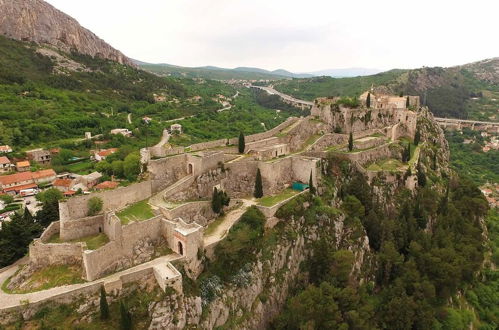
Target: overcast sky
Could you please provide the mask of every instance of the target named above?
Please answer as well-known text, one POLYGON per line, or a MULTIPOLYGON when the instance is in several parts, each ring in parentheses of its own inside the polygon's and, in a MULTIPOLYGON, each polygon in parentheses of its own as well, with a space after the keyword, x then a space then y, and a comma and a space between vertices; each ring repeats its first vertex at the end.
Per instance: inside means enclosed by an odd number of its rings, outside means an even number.
POLYGON ((186 0, 45 0, 76 19, 80 23, 129 57, 150 63, 166 63, 187 66, 214 65, 224 67, 250 66, 271 69, 283 68, 295 72, 308 72, 322 69, 356 67, 385 69, 398 68, 412 68, 424 66, 451 66, 499 56, 499 43, 496 38, 499 27, 499 0, 454 1, 446 0, 363 0, 186 0))

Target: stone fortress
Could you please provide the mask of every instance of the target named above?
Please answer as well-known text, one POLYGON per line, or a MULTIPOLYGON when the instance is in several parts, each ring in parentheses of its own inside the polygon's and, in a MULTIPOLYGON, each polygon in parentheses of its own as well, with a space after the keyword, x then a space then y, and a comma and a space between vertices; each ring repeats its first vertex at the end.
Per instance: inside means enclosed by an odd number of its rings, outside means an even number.
MULTIPOLYGON (((212 141, 179 148, 168 144, 169 134, 166 130, 159 145, 141 150, 145 181, 125 187, 70 198, 60 203, 60 221, 52 223, 39 238, 30 245, 28 263, 17 271, 17 267, 8 270, 11 285, 22 283, 35 270, 51 265, 71 264, 81 268, 82 278, 89 284, 80 284, 75 292, 96 293, 102 284, 109 290, 119 290, 126 283, 146 274, 153 276, 162 289, 169 287, 182 291, 181 274, 169 261, 182 260, 190 277, 196 277, 202 270, 202 255, 212 257, 214 247, 225 235, 230 226, 217 237, 207 237, 203 230, 218 217, 211 209, 210 199, 214 188, 224 190, 232 199, 229 209, 240 216, 247 207, 257 204, 252 197, 257 169, 261 172, 265 196, 278 194, 295 182, 308 183, 311 176, 314 186, 319 187, 322 169, 329 154, 333 153, 354 163, 371 180, 380 175, 395 179, 417 162, 420 150, 415 150, 413 158, 406 164, 395 170, 386 170, 368 165, 384 159, 400 159, 401 150, 398 141, 403 138, 414 139, 419 118, 431 115, 427 109, 421 108, 417 96, 396 97, 378 94, 372 91, 359 96, 359 107, 351 108, 338 103, 339 98, 322 98, 315 100, 309 117, 290 118, 278 126, 263 133, 246 136, 245 152, 238 154, 237 138, 212 141), (117 215, 122 209, 146 200, 155 215, 146 220, 123 223, 117 215), (104 233, 109 242, 92 251, 78 239, 104 233), (99 197, 103 203, 102 213, 88 217, 88 201, 93 197, 99 197), (163 246, 172 251, 167 255, 158 255, 157 250, 163 246), (349 152, 347 148, 350 134, 354 137, 354 149, 349 152), (60 242, 51 242, 51 238, 58 235, 60 242), (105 279, 115 276, 112 282, 105 279), (123 274, 118 277, 112 274, 123 274)), ((282 203, 270 206, 256 205, 269 220, 277 221, 273 216, 282 203)), ((411 176, 403 183, 410 188, 417 184, 416 176, 411 176)), ((21 298, 7 305, 4 311, 19 307, 21 298)), ((64 297, 75 297, 70 289, 64 297)), ((43 297, 48 300, 54 297, 43 297)))

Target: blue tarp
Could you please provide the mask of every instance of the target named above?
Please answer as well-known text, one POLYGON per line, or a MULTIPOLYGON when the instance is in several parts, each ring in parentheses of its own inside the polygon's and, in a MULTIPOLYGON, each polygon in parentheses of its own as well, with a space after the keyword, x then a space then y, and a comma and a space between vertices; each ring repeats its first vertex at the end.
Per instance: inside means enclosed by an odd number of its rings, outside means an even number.
POLYGON ((299 191, 303 191, 309 188, 309 186, 310 185, 299 182, 293 182, 292 185, 292 189, 295 190, 299 191))

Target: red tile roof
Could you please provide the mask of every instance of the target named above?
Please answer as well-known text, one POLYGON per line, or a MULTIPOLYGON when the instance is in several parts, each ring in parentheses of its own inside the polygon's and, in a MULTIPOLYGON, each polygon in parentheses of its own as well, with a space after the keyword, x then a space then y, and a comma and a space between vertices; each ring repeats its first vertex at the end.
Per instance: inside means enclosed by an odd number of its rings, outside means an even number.
POLYGON ((32 173, 30 172, 21 172, 23 173, 18 173, 10 175, 2 176, 0 176, 0 184, 3 185, 8 185, 25 181, 29 181, 33 179, 32 173))
POLYGON ((72 179, 57 179, 53 182, 53 186, 65 187, 68 188, 72 185, 73 181, 72 179))
POLYGON ((42 170, 35 172, 31 173, 34 180, 35 179, 45 178, 49 177, 56 176, 56 172, 52 169, 44 169, 46 170, 42 170))
POLYGON ((106 181, 103 182, 95 186, 95 189, 112 189, 116 188, 119 184, 118 182, 106 181))
POLYGON ((20 161, 16 163, 16 167, 28 167, 30 166, 30 162, 28 161, 20 161))
POLYGON ((4 192, 15 191, 20 191, 26 189, 31 189, 39 187, 36 184, 32 183, 29 184, 21 185, 19 186, 15 186, 7 188, 4 189, 4 192))
POLYGON ((5 156, 1 156, 0 159, 0 164, 9 164, 11 163, 9 159, 6 157, 5 156))
POLYGON ((98 155, 102 157, 106 157, 118 151, 118 149, 116 148, 111 148, 109 149, 100 151, 99 153, 98 151, 98 155))

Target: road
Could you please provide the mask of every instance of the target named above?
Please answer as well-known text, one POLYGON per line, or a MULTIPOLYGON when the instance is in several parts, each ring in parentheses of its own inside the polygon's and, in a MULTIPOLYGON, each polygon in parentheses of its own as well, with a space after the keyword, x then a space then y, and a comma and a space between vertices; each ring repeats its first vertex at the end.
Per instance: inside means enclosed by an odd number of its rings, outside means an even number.
POLYGON ((308 106, 312 106, 315 104, 313 103, 314 102, 297 99, 289 95, 280 92, 274 89, 273 87, 269 86, 256 86, 252 85, 251 87, 263 90, 272 95, 277 95, 281 97, 282 99, 295 103, 308 106))
POLYGON ((466 123, 483 125, 498 126, 499 126, 499 122, 492 122, 482 121, 468 120, 460 119, 448 118, 436 117, 434 118, 437 122, 458 123, 466 123))

